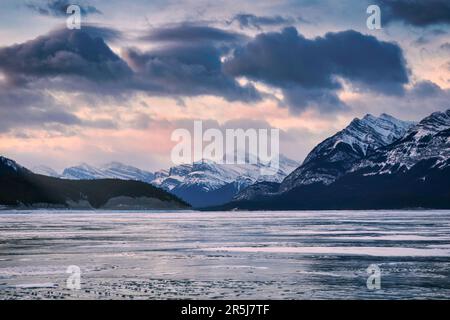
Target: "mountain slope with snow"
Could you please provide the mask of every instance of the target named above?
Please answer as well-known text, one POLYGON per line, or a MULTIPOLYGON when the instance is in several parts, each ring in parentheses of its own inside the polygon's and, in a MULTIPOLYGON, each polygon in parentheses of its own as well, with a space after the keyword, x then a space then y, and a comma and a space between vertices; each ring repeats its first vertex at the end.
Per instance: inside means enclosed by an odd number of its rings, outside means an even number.
POLYGON ((16 162, 12 160, 2 156, 0 156, 0 175, 4 175, 10 173, 28 172, 28 170, 20 165, 16 162))
POLYGON ((356 118, 344 129, 324 141, 318 145, 310 152, 301 166, 293 172, 281 183, 279 192, 285 192, 298 186, 316 183, 330 184, 350 170, 359 160, 379 148, 387 145, 402 137, 415 123, 399 120, 386 114, 382 114, 379 118, 369 114, 361 119, 356 118))
POLYGON ((31 171, 37 174, 53 177, 60 177, 61 175, 53 169, 47 166, 44 165, 41 165, 33 167, 31 171))
POLYGON ((210 160, 204 160, 190 164, 185 164, 155 173, 156 178, 152 183, 157 186, 169 191, 196 207, 201 207, 209 205, 215 205, 229 201, 239 192, 255 182, 262 181, 280 182, 299 165, 298 163, 280 154, 279 163, 279 170, 273 175, 263 175, 261 170, 270 168, 259 161, 255 164, 250 163, 240 164, 223 164, 214 162, 210 160), (214 192, 215 196, 211 196, 214 192), (219 196, 223 193, 223 197, 219 196))
POLYGON ((117 162, 112 162, 105 165, 100 168, 101 170, 106 176, 111 177, 118 179, 125 180, 132 180, 141 181, 149 183, 156 177, 153 173, 143 170, 137 168, 132 166, 127 165, 117 162))
POLYGON ((153 173, 117 162, 113 162, 99 167, 93 166, 85 163, 78 166, 66 168, 60 176, 49 168, 42 166, 36 169, 37 173, 60 177, 64 179, 75 180, 86 180, 109 179, 132 180, 145 182, 161 188, 196 206, 213 205, 226 202, 243 189, 258 181, 267 181, 280 182, 300 164, 281 155, 280 154, 279 169, 272 175, 262 174, 262 169, 266 169, 263 173, 274 170, 258 161, 254 164, 221 164, 208 160, 199 161, 192 164, 185 164, 173 167, 153 173))
POLYGON ((111 179, 129 180, 142 181, 148 183, 150 183, 155 177, 153 173, 117 162, 113 162, 100 167, 97 167, 84 163, 78 166, 71 167, 64 170, 61 177, 65 179, 78 180, 111 179))
MULTIPOLYGON (((403 136, 389 144, 375 148, 370 146, 373 151, 368 152, 361 158, 353 162, 347 171, 330 183, 300 183, 281 193, 276 187, 265 184, 252 186, 254 192, 250 194, 248 190, 244 190, 243 194, 248 193, 249 197, 237 197, 227 205, 219 207, 220 210, 233 209, 265 210, 374 209, 428 208, 450 209, 450 110, 443 112, 437 112, 427 117, 415 125, 409 126, 403 136)), ((348 145, 346 149, 350 154, 355 150, 348 145)), ((311 160, 307 165, 316 160, 311 160)))
POLYGON ((416 125, 410 128, 403 138, 392 144, 378 150, 356 165, 352 169, 353 172, 363 170, 365 175, 386 174, 390 174, 398 172, 406 172, 421 161, 428 161, 430 165, 441 169, 449 165, 450 153, 450 110, 443 112, 436 112, 425 118, 416 125))
POLYGON ((64 179, 79 180, 86 180, 103 179, 108 177, 100 170, 100 169, 85 163, 83 163, 77 166, 67 168, 63 171, 62 176, 64 179))
POLYGON ((0 208, 28 209, 45 208, 94 209, 122 210, 185 209, 190 208, 187 204, 168 192, 144 182, 113 179, 85 180, 72 180, 56 178, 34 173, 21 166, 14 161, 0 156, 0 208))

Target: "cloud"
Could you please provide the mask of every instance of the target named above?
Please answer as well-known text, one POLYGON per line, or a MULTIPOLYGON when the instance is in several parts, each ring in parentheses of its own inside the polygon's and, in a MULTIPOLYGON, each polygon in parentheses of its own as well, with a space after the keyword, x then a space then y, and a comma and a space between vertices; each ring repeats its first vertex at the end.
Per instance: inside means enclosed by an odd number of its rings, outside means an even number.
POLYGON ((76 30, 58 30, 21 44, 0 48, 0 105, 0 132, 8 132, 22 128, 63 132, 61 133, 73 132, 70 128, 74 126, 97 128, 113 128, 117 125, 109 120, 81 119, 69 108, 71 103, 57 101, 54 97, 54 92, 65 91, 73 94, 79 90, 91 93, 95 95, 104 93, 108 90, 115 95, 118 83, 121 91, 125 80, 132 76, 132 71, 122 59, 112 52, 102 39, 98 37, 91 37, 91 33, 105 30, 93 27, 82 31, 76 30))
POLYGON ((318 109, 322 112, 331 113, 339 111, 343 111, 348 107, 339 98, 337 94, 334 90, 330 90, 319 88, 304 88, 298 85, 288 85, 283 88, 284 102, 290 109, 293 114, 301 113, 305 107, 312 107, 318 109))
POLYGON ((241 29, 248 28, 254 28, 260 30, 265 26, 277 26, 291 24, 295 23, 295 19, 288 17, 284 17, 279 15, 275 16, 257 16, 253 14, 243 13, 235 15, 226 23, 231 24, 236 21, 241 29))
POLYGON ((223 73, 221 59, 222 53, 220 49, 207 45, 175 45, 147 52, 142 52, 136 49, 129 49, 124 52, 124 58, 135 71, 135 77, 134 88, 158 95, 177 96, 188 96, 213 95, 222 97, 229 101, 244 101, 249 102, 261 100, 260 94, 252 85, 241 86, 234 78, 223 73))
POLYGON ((414 42, 415 44, 420 46, 425 45, 430 43, 437 38, 442 37, 440 36, 445 36, 449 33, 445 30, 441 29, 424 29, 421 36, 418 37, 414 42))
POLYGON ((61 77, 62 76, 77 76, 94 81, 108 81, 117 80, 131 75, 131 71, 125 62, 113 52, 101 38, 97 38, 91 37, 86 31, 62 29, 23 43, 14 45, 9 47, 0 48, 0 70, 12 79, 19 78, 61 77))
POLYGON ((45 79, 44 85, 48 85, 57 90, 74 90, 102 95, 115 95, 143 91, 155 96, 170 96, 177 98, 186 96, 213 95, 222 97, 229 101, 257 101, 261 99, 259 92, 251 85, 242 86, 232 77, 223 73, 221 59, 233 46, 227 42, 241 40, 240 36, 225 31, 221 34, 218 29, 206 27, 200 28, 188 28, 186 34, 180 33, 182 41, 165 43, 167 39, 176 39, 175 35, 182 29, 178 25, 173 29, 157 29, 151 35, 154 43, 158 41, 164 44, 157 49, 144 52, 131 48, 123 50, 123 59, 114 53, 100 36, 106 34, 113 38, 119 36, 113 29, 90 26, 79 30, 60 29, 21 44, 0 48, 0 71, 4 73, 11 83, 41 82, 45 79), (183 35, 189 35, 186 39, 183 35))
POLYGON ((336 111, 344 106, 335 93, 342 88, 341 78, 351 83, 354 88, 360 90, 369 90, 389 94, 399 94, 403 92, 403 87, 408 81, 408 73, 402 51, 396 44, 380 41, 374 37, 365 35, 352 30, 334 33, 328 33, 324 36, 313 39, 307 39, 297 32, 296 28, 290 27, 280 32, 264 33, 258 35, 245 45, 235 50, 233 56, 225 61, 224 66, 225 72, 236 77, 242 76, 257 81, 282 89, 287 103, 296 111, 302 110, 313 105, 325 111, 331 111, 334 104, 336 111))
POLYGON ((170 42, 197 42, 201 43, 208 42, 239 42, 245 40, 246 36, 238 33, 232 32, 209 26, 190 24, 185 23, 181 24, 175 24, 175 25, 157 28, 151 30, 145 35, 140 37, 141 40, 149 41, 170 42))
POLYGON ((425 80, 424 81, 420 81, 414 84, 415 85, 411 88, 409 93, 419 98, 435 97, 436 96, 440 95, 443 91, 438 85, 431 81, 425 80))
POLYGON ((47 126, 56 124, 67 125, 76 125, 81 124, 81 120, 76 116, 60 108, 52 97, 45 92, 41 92, 30 88, 19 88, 13 87, 0 83, 0 133, 7 132, 11 130, 26 127, 28 128, 33 127, 41 129, 47 126))
POLYGON ((110 41, 112 42, 122 40, 125 38, 124 34, 120 31, 113 28, 92 24, 88 24, 84 23, 82 28, 83 32, 87 33, 88 34, 93 38, 100 38, 106 41, 110 41))
POLYGON ((251 85, 240 85, 235 78, 224 73, 222 69, 222 57, 230 53, 231 49, 246 39, 243 35, 207 26, 181 24, 155 29, 140 39, 159 44, 158 48, 144 52, 131 48, 124 50, 123 56, 135 72, 134 88, 158 95, 167 95, 177 97, 207 95, 219 96, 229 101, 243 101, 248 102, 259 101, 261 97, 260 93, 251 85))
POLYGON ((81 14, 83 15, 98 14, 102 13, 95 7, 91 5, 80 3, 73 3, 68 0, 35 0, 33 1, 28 1, 25 5, 30 9, 42 15, 46 16, 63 17, 67 16, 67 9, 71 4, 75 4, 79 6, 81 10, 81 14))
POLYGON ((311 107, 324 112, 342 111, 347 106, 337 96, 344 82, 356 90, 372 91, 387 94, 400 94, 408 80, 408 74, 401 49, 395 44, 378 40, 374 37, 351 31, 329 33, 322 37, 307 39, 291 26, 280 32, 262 33, 253 38, 213 27, 188 24, 178 24, 154 29, 145 35, 146 42, 151 42, 151 49, 124 48, 120 57, 112 51, 102 38, 119 39, 122 35, 116 30, 92 24, 81 30, 56 30, 32 40, 0 49, 0 70, 7 84, 13 87, 32 87, 36 90, 51 90, 78 93, 80 98, 92 96, 100 98, 129 99, 136 93, 146 93, 151 96, 163 96, 178 99, 208 95, 220 97, 228 101, 239 101, 249 103, 260 101, 269 94, 258 91, 252 81, 262 82, 283 92, 282 105, 287 105, 295 114, 311 107), (243 85, 240 81, 240 76, 252 80, 243 85))
POLYGON ((36 129, 50 131, 55 131, 66 134, 74 132, 70 128, 75 126, 87 128, 114 129, 118 128, 118 124, 114 121, 110 119, 88 119, 81 118, 75 114, 74 110, 67 105, 62 104, 45 90, 41 90, 32 84, 24 87, 14 87, 0 82, 0 133, 11 132, 20 132, 22 128, 31 129, 36 129))
POLYGON ((391 23, 396 21, 400 21, 406 24, 418 27, 424 27, 439 24, 450 24, 450 2, 447 0, 429 0, 425 1, 421 0, 377 0, 376 3, 379 4, 382 12, 382 18, 385 23, 391 23))
POLYGON ((450 42, 445 42, 447 43, 442 43, 444 44, 440 45, 440 49, 446 51, 450 52, 450 42))
POLYGON ((401 97, 395 96, 388 96, 369 94, 354 99, 348 103, 353 111, 360 114, 369 113, 387 113, 404 120, 418 120, 436 111, 444 111, 450 108, 449 102, 450 100, 450 89, 445 89, 430 81, 426 80, 422 80, 414 83, 407 89, 401 97))

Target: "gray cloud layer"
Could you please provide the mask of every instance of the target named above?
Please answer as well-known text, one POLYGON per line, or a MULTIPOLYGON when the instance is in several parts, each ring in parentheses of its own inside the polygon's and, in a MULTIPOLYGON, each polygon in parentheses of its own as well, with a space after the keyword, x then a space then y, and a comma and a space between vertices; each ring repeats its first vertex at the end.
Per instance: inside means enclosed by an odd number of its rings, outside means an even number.
POLYGON ((298 33, 296 29, 291 27, 279 32, 260 34, 241 48, 236 49, 233 56, 226 61, 224 67, 225 71, 234 76, 244 76, 282 89, 292 107, 302 109, 314 103, 320 108, 328 110, 342 106, 335 92, 342 87, 339 77, 351 82, 356 88, 381 92, 387 94, 398 94, 403 92, 403 85, 408 82, 408 73, 402 51, 396 44, 380 41, 374 37, 361 34, 355 31, 347 31, 335 33, 329 33, 324 36, 313 39, 307 39, 298 33))
POLYGON ((35 127, 43 127, 49 125, 59 124, 64 125, 76 125, 81 124, 81 120, 77 117, 69 112, 65 111, 59 107, 51 96, 44 92, 39 91, 34 88, 18 87, 13 87, 6 85, 0 83, 0 133, 20 128, 24 126, 28 128, 35 127))
MULTIPOLYGON (((335 111, 345 107, 337 95, 344 79, 357 89, 392 94, 402 93, 404 84, 408 82, 408 75, 401 49, 395 44, 381 41, 354 31, 332 33, 313 39, 306 39, 293 27, 285 29, 281 32, 262 33, 251 39, 240 34, 206 26, 174 25, 167 27, 154 29, 145 36, 145 40, 157 45, 154 49, 143 51, 132 48, 124 49, 121 57, 115 54, 103 40, 101 35, 116 39, 121 36, 115 30, 93 26, 80 30, 58 30, 24 43, 0 48, 0 70, 6 79, 0 85, 0 109, 5 113, 8 105, 21 105, 30 115, 29 119, 75 125, 114 127, 111 123, 88 123, 79 119, 68 111, 60 112, 54 100, 44 93, 45 89, 92 95, 96 97, 130 95, 136 92, 145 92, 151 95, 179 98, 206 95, 218 96, 230 101, 256 102, 264 97, 252 84, 242 85, 236 79, 241 76, 282 89, 285 98, 283 102, 296 112, 312 107, 325 111, 335 111), (46 104, 50 113, 44 113, 46 104), (223 62, 225 56, 229 57, 223 62)), ((4 119, 19 119, 4 114, 4 119)))
POLYGON ((185 35, 191 35, 174 42, 166 43, 167 39, 176 40, 174 36, 181 27, 177 26, 173 29, 155 29, 148 37, 153 39, 153 43, 158 42, 165 43, 157 49, 145 53, 133 48, 123 50, 125 61, 112 51, 99 35, 105 33, 113 36, 117 34, 112 30, 90 26, 84 30, 58 30, 24 43, 0 49, 0 70, 4 73, 11 84, 23 85, 30 81, 39 81, 44 79, 60 90, 65 89, 87 91, 93 88, 98 93, 115 95, 125 91, 144 91, 154 95, 186 96, 211 95, 220 96, 230 101, 242 100, 247 102, 260 100, 260 95, 252 85, 242 86, 232 77, 222 73, 221 56, 230 51, 231 45, 245 38, 239 35, 207 27, 187 28, 185 35))
POLYGON ((396 21, 401 21, 410 25, 421 27, 438 24, 450 24, 450 1, 446 0, 376 0, 376 3, 380 5, 382 13, 382 18, 384 22, 389 23, 396 21))
POLYGON ((151 30, 145 35, 139 38, 142 40, 149 41, 160 41, 183 42, 200 42, 204 43, 205 41, 209 43, 212 42, 238 42, 243 41, 247 38, 241 34, 209 26, 190 24, 178 24, 159 28, 155 28, 151 30))
POLYGON ((254 28, 259 30, 266 26, 277 26, 291 24, 295 23, 295 19, 288 17, 278 16, 280 15, 274 16, 257 16, 253 14, 243 13, 236 15, 228 21, 228 24, 231 24, 236 21, 241 29, 248 28, 254 28))
POLYGON ((8 76, 13 79, 19 77, 28 78, 71 76, 79 76, 91 80, 113 80, 122 78, 130 75, 131 71, 126 63, 115 54, 111 50, 101 38, 92 38, 87 32, 75 30, 64 30, 54 31, 44 36, 23 43, 0 49, 0 69, 8 76))
POLYGON ((25 4, 28 8, 42 15, 49 16, 60 17, 64 17, 68 15, 66 11, 69 5, 73 4, 77 4, 80 8, 83 15, 97 14, 101 14, 101 12, 94 6, 82 3, 75 3, 68 0, 36 0, 32 1, 29 1, 25 4))
POLYGON ((143 38, 147 41, 163 44, 159 48, 145 52, 134 49, 127 49, 124 53, 124 58, 135 71, 136 79, 135 85, 140 89, 159 94, 179 96, 216 95, 231 101, 239 100, 248 102, 260 100, 260 95, 252 85, 242 86, 233 77, 223 73, 221 57, 229 53, 232 48, 247 38, 242 35, 207 26, 183 25, 154 29, 143 38))

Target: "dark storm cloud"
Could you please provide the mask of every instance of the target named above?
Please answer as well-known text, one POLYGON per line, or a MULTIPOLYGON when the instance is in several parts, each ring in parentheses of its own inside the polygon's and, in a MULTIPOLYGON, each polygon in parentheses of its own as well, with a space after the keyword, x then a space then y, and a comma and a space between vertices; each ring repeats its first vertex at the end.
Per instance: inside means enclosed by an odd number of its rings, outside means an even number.
POLYGON ((280 102, 297 112, 307 107, 315 107, 324 111, 336 111, 345 107, 336 94, 342 87, 342 78, 357 90, 370 90, 387 94, 397 94, 403 92, 403 85, 409 81, 401 49, 395 44, 379 41, 375 37, 363 35, 354 31, 332 33, 313 39, 306 39, 291 27, 275 33, 262 33, 253 38, 207 26, 176 25, 169 27, 155 29, 147 35, 147 41, 157 45, 154 49, 143 51, 132 48, 124 49, 121 57, 115 54, 101 37, 115 39, 121 36, 115 30, 94 26, 79 30, 58 30, 24 43, 0 48, 0 70, 10 87, 32 87, 36 90, 52 89, 102 98, 127 99, 136 92, 145 92, 154 96, 166 96, 178 99, 195 96, 210 95, 221 97, 228 101, 257 102, 268 94, 259 92, 252 83, 241 85, 237 79, 242 76, 248 79, 262 82, 282 90, 284 95, 284 101, 280 102))
POLYGON ((62 105, 48 93, 48 89, 66 91, 74 93, 81 88, 83 92, 116 94, 115 89, 120 81, 120 90, 123 90, 124 80, 132 77, 132 72, 128 65, 110 50, 101 38, 90 36, 94 32, 105 32, 105 30, 94 27, 83 31, 75 30, 58 30, 21 44, 0 48, 0 74, 4 75, 0 82, 0 132, 6 132, 23 128, 37 128, 62 132, 66 128, 76 126, 102 128, 114 128, 115 124, 105 120, 85 120, 72 113, 68 106, 62 105))
POLYGON ((354 88, 375 91, 387 94, 398 94, 403 92, 403 85, 408 82, 408 75, 402 51, 396 44, 380 41, 374 37, 361 34, 355 31, 347 31, 335 33, 328 33, 323 37, 312 39, 307 39, 300 35, 294 27, 286 28, 281 32, 260 34, 247 44, 235 50, 234 55, 223 64, 225 72, 235 77, 242 76, 281 88, 292 106, 301 109, 306 107, 313 102, 319 107, 322 102, 326 105, 325 109, 329 110, 334 105, 338 108, 343 107, 336 95, 336 91, 342 87, 339 77, 349 81, 354 88))
POLYGON ((259 30, 265 26, 277 26, 291 24, 295 23, 294 19, 287 17, 279 16, 257 16, 253 14, 242 13, 236 15, 226 23, 231 24, 234 22, 237 22, 241 29, 248 28, 254 28, 259 30))
POLYGON ((135 49, 124 49, 125 61, 110 49, 100 36, 106 34, 115 37, 119 36, 114 30, 95 26, 89 26, 80 30, 58 30, 21 44, 0 48, 0 71, 5 75, 9 85, 22 86, 33 83, 35 87, 67 91, 119 97, 138 91, 143 91, 156 96, 168 96, 179 98, 186 96, 215 95, 230 101, 256 101, 261 98, 257 90, 252 85, 242 86, 232 77, 223 73, 221 56, 229 52, 233 41, 241 41, 241 36, 225 32, 221 33, 217 29, 203 28, 198 35, 192 29, 187 33, 191 38, 176 42, 165 42, 166 37, 173 38, 174 31, 166 30, 155 33, 155 38, 160 39, 163 45, 156 50, 141 52, 135 49), (207 40, 199 42, 189 40, 202 38, 207 40))
POLYGON ((283 88, 284 102, 290 108, 292 113, 299 113, 307 107, 314 107, 325 113, 330 112, 344 111, 347 107, 339 98, 336 92, 332 90, 325 90, 321 88, 306 88, 296 85, 288 85, 283 88))
POLYGON ((27 78, 77 76, 96 81, 100 80, 104 81, 120 79, 130 75, 131 71, 125 62, 112 51, 100 37, 95 38, 91 37, 86 31, 62 29, 26 42, 8 47, 0 48, 0 70, 12 78, 23 77, 27 78))
POLYGON ((238 33, 232 32, 209 26, 188 24, 178 24, 176 25, 163 27, 150 30, 146 35, 140 37, 141 40, 150 41, 175 42, 210 42, 238 42, 247 39, 244 35, 238 33))
POLYGON ((124 34, 120 31, 112 28, 101 26, 100 26, 93 24, 83 24, 82 28, 83 32, 87 33, 93 38, 101 38, 106 41, 116 41, 121 40, 125 38, 124 34))
POLYGON ((223 73, 221 57, 229 53, 237 44, 245 42, 248 38, 241 34, 220 29, 209 26, 190 24, 177 24, 153 29, 140 39, 142 40, 159 44, 159 48, 145 52, 134 49, 128 49, 124 51, 124 58, 135 71, 135 80, 132 86, 137 89, 149 92, 158 95, 166 95, 174 97, 209 95, 219 96, 229 101, 242 101, 249 102, 261 100, 259 92, 251 85, 241 86, 235 78, 223 73))
POLYGON ((400 21, 410 25, 421 27, 438 24, 450 24, 450 1, 446 0, 376 0, 376 3, 380 6, 382 14, 382 18, 385 23, 390 23, 396 21, 400 21))
POLYGON ((147 52, 143 52, 133 49, 128 49, 123 55, 135 71, 135 88, 156 94, 174 96, 187 96, 210 95, 220 96, 229 101, 237 101, 237 100, 249 102, 261 99, 260 95, 253 86, 241 86, 234 78, 224 74, 222 71, 221 57, 223 53, 221 49, 207 44, 201 45, 187 45, 181 45, 169 46, 164 48, 147 52))
POLYGON ((86 4, 82 2, 75 2, 68 0, 35 0, 33 1, 29 1, 25 4, 28 8, 42 15, 48 16, 61 17, 67 16, 67 8, 72 4, 78 5, 80 7, 82 15, 97 14, 102 14, 96 7, 86 4))

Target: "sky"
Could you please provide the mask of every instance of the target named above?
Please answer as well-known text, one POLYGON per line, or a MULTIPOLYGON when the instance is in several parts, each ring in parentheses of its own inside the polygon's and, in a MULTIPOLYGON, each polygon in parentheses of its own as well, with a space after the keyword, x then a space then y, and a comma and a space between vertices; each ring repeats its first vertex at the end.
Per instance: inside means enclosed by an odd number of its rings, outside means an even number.
POLYGON ((42 164, 58 170, 85 162, 96 165, 117 161, 154 171, 171 166, 170 151, 174 145, 170 134, 177 128, 192 128, 194 120, 202 120, 205 128, 276 128, 280 129, 280 147, 282 154, 300 162, 315 145, 346 126, 353 118, 387 113, 401 119, 417 121, 433 112, 450 109, 450 2, 446 0, 322 0, 260 0, 256 1, 236 0, 118 1, 82 0, 2 0, 0 4, 0 154, 31 168, 42 164), (81 30, 68 30, 65 9, 70 4, 79 4, 82 13, 81 30), (366 8, 374 3, 381 9, 381 29, 368 29, 366 8))

